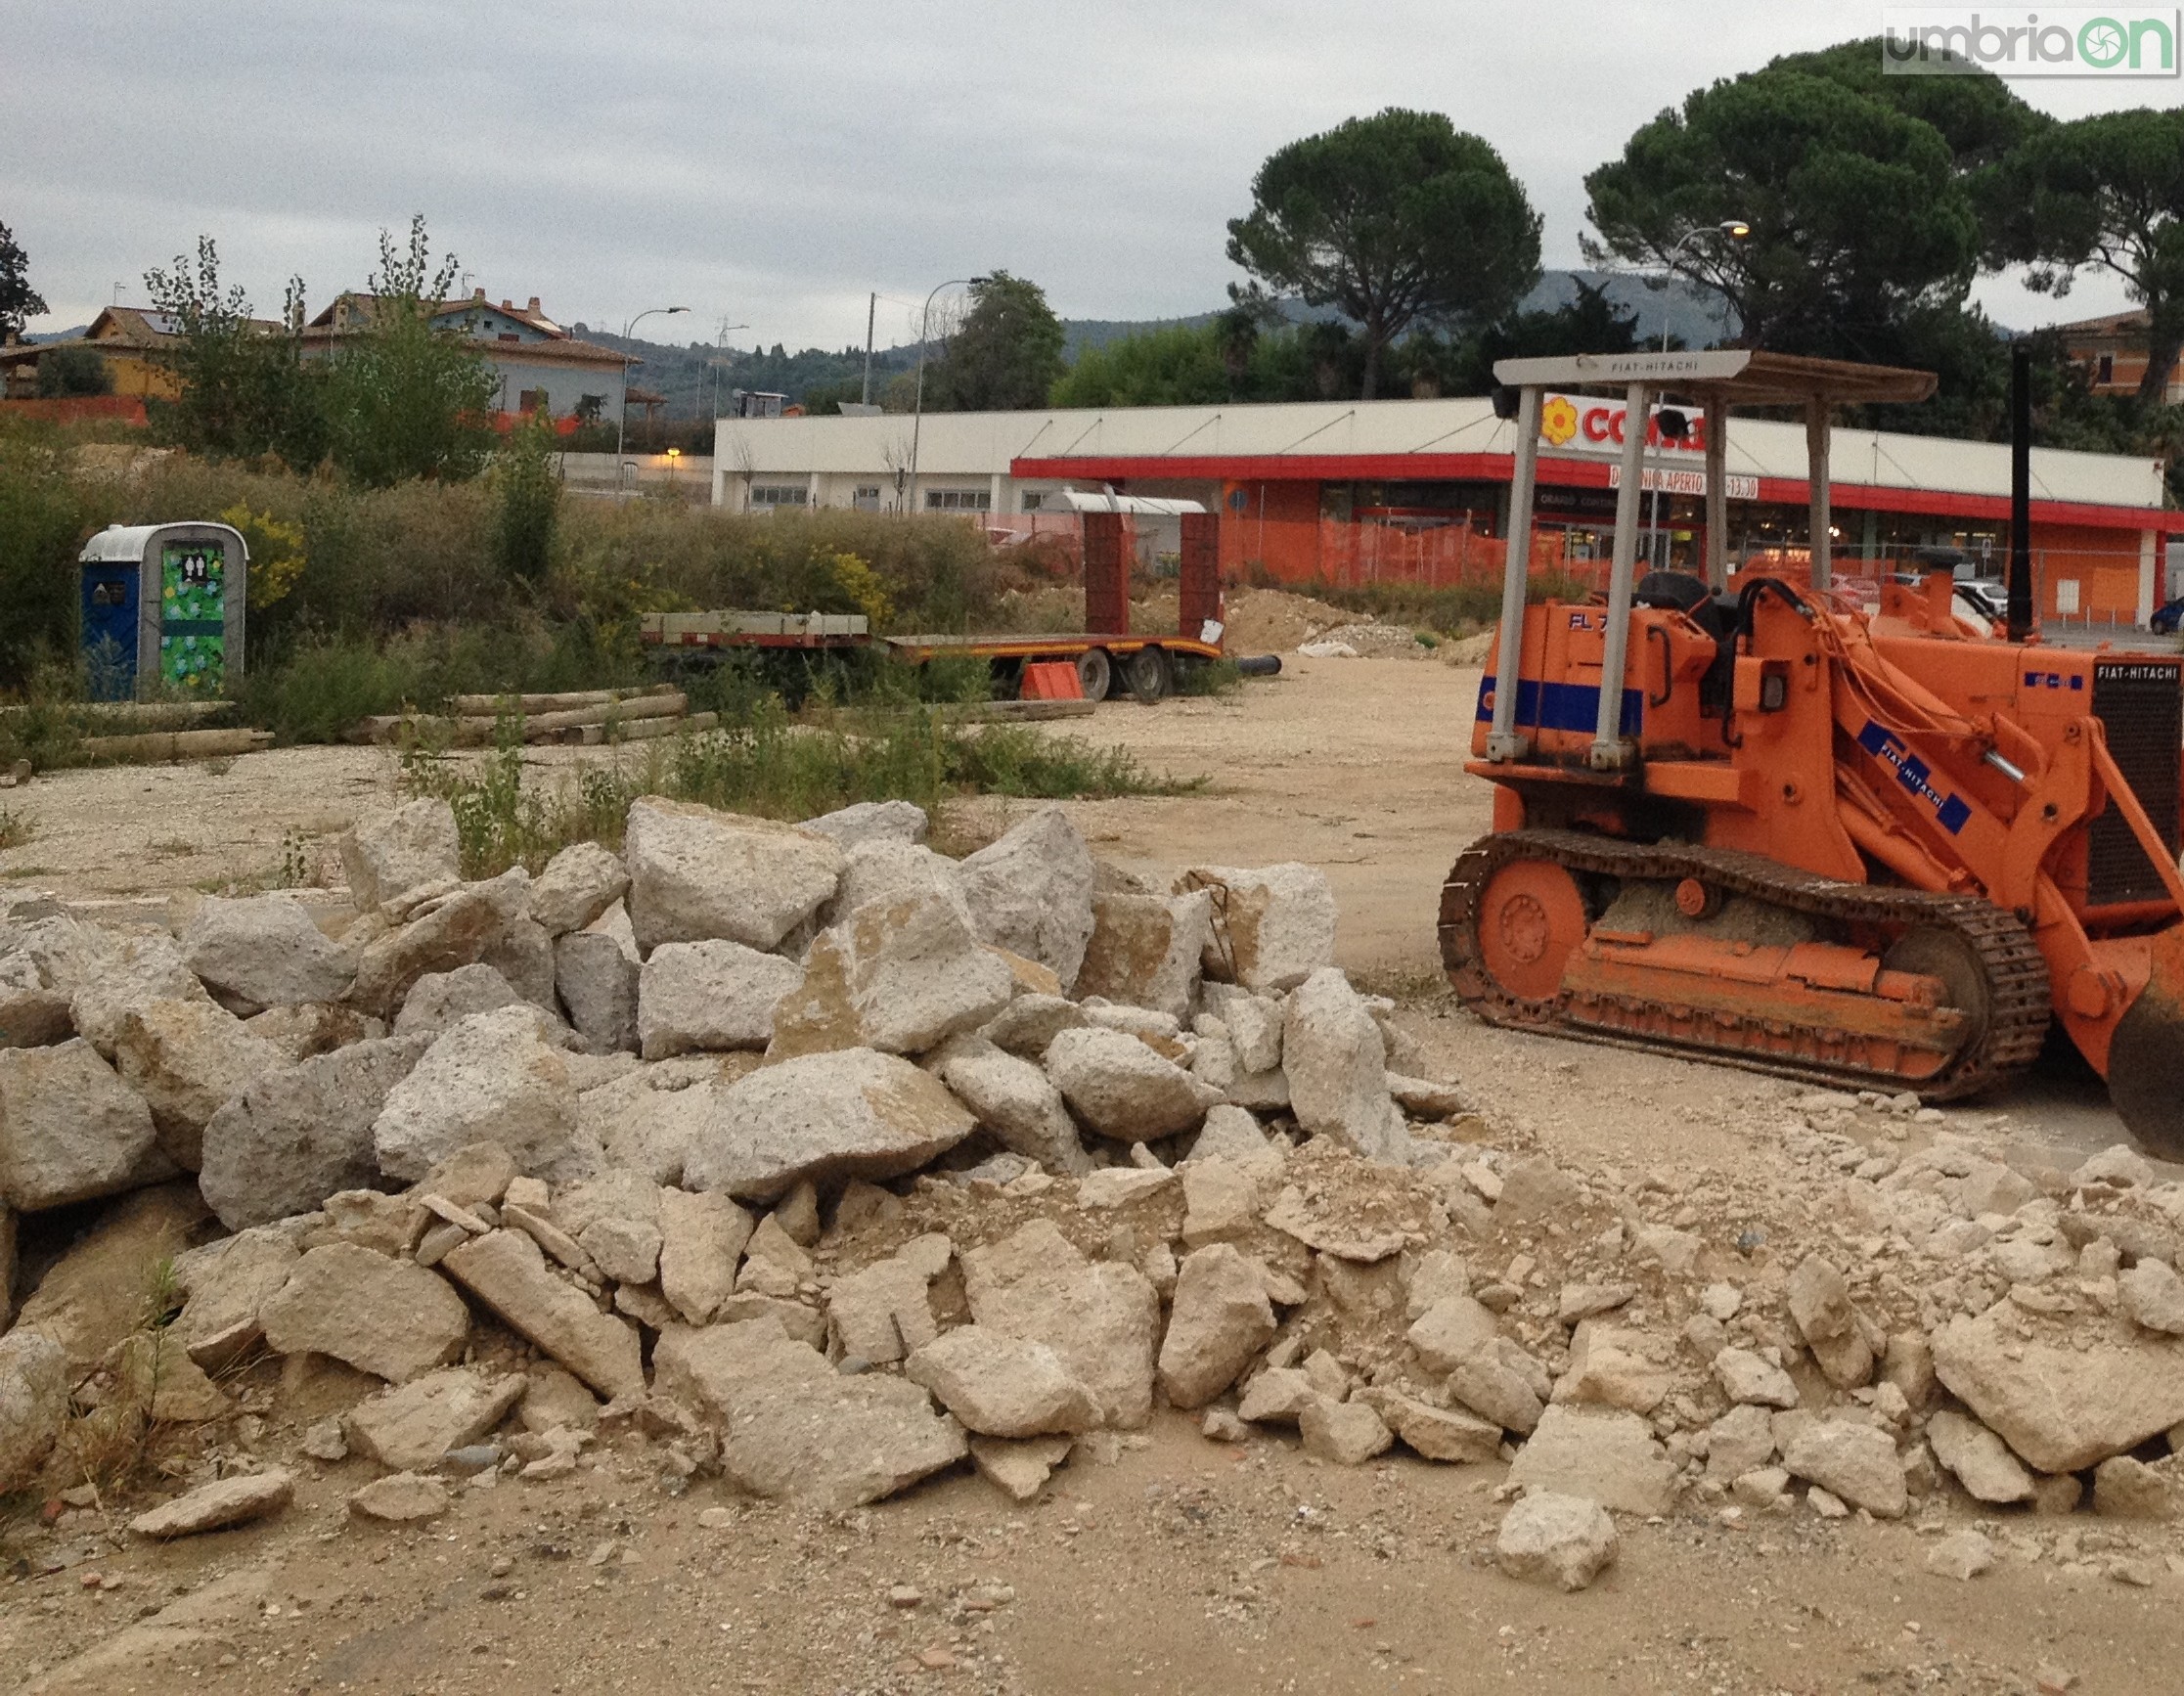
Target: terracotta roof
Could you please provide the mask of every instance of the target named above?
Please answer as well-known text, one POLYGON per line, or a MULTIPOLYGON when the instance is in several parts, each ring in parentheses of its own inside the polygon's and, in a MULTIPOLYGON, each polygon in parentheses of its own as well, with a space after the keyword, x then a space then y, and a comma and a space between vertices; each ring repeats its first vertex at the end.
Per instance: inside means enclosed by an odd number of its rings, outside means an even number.
MULTIPOLYGON (((543 339, 504 342, 478 335, 470 338, 491 357, 619 368, 642 363, 602 345, 577 338, 542 311, 534 295, 523 308, 507 301, 490 302, 479 290, 468 296, 439 301, 431 310, 434 320, 481 307, 537 329, 543 339)), ((308 344, 322 345, 357 328, 359 320, 368 321, 376 313, 379 295, 352 290, 340 293, 308 323, 303 337, 308 344)))
MULTIPOLYGON (((111 306, 103 308, 81 335, 61 340, 22 344, 0 351, 0 363, 17 364, 35 361, 38 355, 50 349, 88 347, 101 351, 163 352, 172 350, 180 338, 171 315, 133 307, 111 306)), ((252 319, 247 322, 261 334, 277 334, 284 328, 275 321, 252 319)))
POLYGON ((2057 332, 2067 335, 2120 335, 2142 333, 2150 326, 2150 315, 2146 309, 2139 308, 2053 327, 2057 332))

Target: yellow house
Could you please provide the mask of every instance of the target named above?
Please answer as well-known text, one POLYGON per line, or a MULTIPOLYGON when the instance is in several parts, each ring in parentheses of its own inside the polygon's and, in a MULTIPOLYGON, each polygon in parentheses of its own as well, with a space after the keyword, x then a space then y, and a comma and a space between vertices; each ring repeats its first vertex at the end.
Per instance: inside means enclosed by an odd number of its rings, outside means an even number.
MULTIPOLYGON (((0 348, 0 392, 10 399, 34 398, 39 394, 38 362, 44 355, 60 349, 89 348, 101 356, 111 378, 111 392, 117 396, 174 399, 182 390, 172 366, 180 340, 170 315, 121 305, 103 309, 80 337, 35 343, 13 343, 0 348)), ((278 331, 279 325, 257 320, 264 332, 278 331)))

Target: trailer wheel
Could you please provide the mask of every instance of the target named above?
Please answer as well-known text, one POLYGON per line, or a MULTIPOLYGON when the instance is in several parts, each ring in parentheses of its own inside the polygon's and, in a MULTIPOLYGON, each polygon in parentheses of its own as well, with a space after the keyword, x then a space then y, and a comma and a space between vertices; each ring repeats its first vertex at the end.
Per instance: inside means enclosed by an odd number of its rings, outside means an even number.
POLYGON ((1112 686, 1114 669, 1109 653, 1104 648, 1091 647, 1079 653, 1075 662, 1081 690, 1085 698, 1096 702, 1106 698, 1112 686))
POLYGON ((1173 687, 1173 673, 1170 657, 1165 649, 1156 646, 1147 646, 1129 655, 1124 664, 1125 681, 1133 696, 1142 704, 1154 704, 1168 696, 1173 687))

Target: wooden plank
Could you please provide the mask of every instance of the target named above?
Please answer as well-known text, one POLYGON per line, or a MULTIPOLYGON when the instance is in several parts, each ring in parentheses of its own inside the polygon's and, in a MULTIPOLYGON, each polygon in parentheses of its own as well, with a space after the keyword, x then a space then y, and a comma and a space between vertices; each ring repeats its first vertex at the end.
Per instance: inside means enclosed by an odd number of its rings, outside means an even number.
POLYGON ((602 724, 578 727, 573 731, 562 733, 562 738, 587 746, 606 745, 610 740, 621 741, 646 740, 683 733, 709 731, 718 728, 719 716, 717 712, 701 712, 683 718, 648 718, 614 726, 602 724))
POLYGON ((450 717, 497 716, 509 702, 525 715, 579 709, 668 692, 662 686, 652 685, 637 688, 507 695, 477 693, 450 696, 448 702, 450 717))

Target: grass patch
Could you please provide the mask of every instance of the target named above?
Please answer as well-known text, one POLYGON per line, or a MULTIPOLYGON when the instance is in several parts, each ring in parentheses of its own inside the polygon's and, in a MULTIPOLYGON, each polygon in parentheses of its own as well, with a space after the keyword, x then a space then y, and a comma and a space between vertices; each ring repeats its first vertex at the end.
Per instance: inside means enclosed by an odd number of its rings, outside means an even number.
POLYGON ((0 804, 0 852, 24 845, 36 837, 38 826, 35 815, 0 804))
POLYGON ((585 767, 570 787, 525 784, 519 720, 505 716, 497 727, 495 747, 482 761, 460 763, 443 750, 413 740, 400 754, 404 786, 409 792, 447 799, 455 815, 465 876, 485 878, 517 864, 535 871, 558 849, 580 839, 619 846, 630 801, 649 793, 762 817, 797 822, 864 800, 907 799, 929 809, 958 793, 1059 799, 1199 793, 1208 786, 1205 778, 1177 779, 1150 773, 1125 749, 1104 749, 1023 725, 950 725, 938 712, 916 706, 834 713, 825 725, 797 724, 775 697, 766 697, 738 722, 715 731, 686 734, 626 750, 621 763, 585 767))

